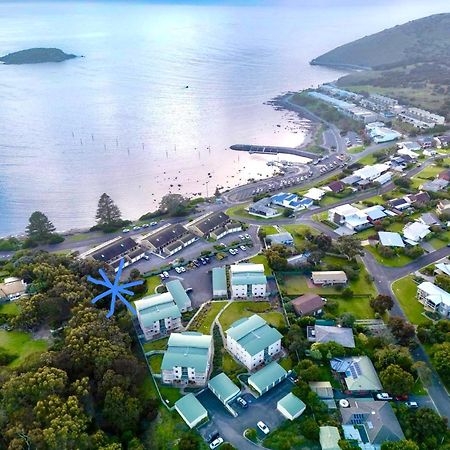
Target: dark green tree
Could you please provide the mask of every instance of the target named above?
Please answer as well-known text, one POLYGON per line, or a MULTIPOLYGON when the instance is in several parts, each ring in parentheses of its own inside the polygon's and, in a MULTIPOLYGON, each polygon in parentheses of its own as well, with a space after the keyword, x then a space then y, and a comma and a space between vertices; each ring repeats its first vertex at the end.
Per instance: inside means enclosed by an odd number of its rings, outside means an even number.
POLYGON ((382 444, 381 449, 382 450, 419 450, 419 446, 414 442, 410 440, 400 440, 402 441, 392 442, 386 442, 382 444))
POLYGON ((374 312, 381 314, 384 314, 387 310, 391 310, 394 305, 393 299, 390 296, 386 295, 381 295, 381 294, 376 297, 370 300, 370 305, 374 312))
POLYGON ((404 370, 400 366, 392 364, 385 369, 380 372, 380 379, 385 389, 389 392, 394 395, 403 395, 407 394, 411 392, 414 386, 414 379, 412 375, 404 370))
POLYGON ((29 239, 37 243, 47 243, 52 236, 55 231, 55 227, 45 214, 39 211, 34 211, 31 215, 29 219, 29 223, 26 229, 26 232, 29 239))
POLYGON ((110 227, 121 223, 121 214, 120 210, 108 194, 103 193, 100 198, 98 204, 96 216, 97 225, 110 227))

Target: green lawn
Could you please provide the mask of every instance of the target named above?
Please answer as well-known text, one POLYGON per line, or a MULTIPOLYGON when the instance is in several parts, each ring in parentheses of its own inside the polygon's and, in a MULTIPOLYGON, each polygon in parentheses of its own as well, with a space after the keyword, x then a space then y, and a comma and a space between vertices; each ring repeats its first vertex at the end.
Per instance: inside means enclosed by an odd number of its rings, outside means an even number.
MULTIPOLYGON (((226 213, 227 214, 231 217, 238 219, 244 219, 242 218, 250 219, 254 221, 259 221, 263 222, 267 220, 268 219, 272 219, 270 220, 276 219, 276 217, 268 218, 261 217, 250 214, 248 212, 246 209, 249 205, 249 203, 245 203, 247 204, 240 204, 232 207, 227 210, 226 213)), ((282 215, 278 216, 276 216, 282 218, 282 215)))
POLYGON ((251 263, 259 264, 263 264, 264 266, 264 273, 267 277, 272 275, 272 271, 270 267, 267 259, 265 255, 259 254, 249 259, 251 263))
POLYGON ((369 319, 374 318, 374 313, 370 305, 370 298, 366 297, 354 297, 350 299, 345 299, 341 297, 329 299, 338 303, 338 309, 337 316, 340 316, 345 313, 350 313, 354 315, 358 319, 369 319))
POLYGON ((433 179, 441 172, 446 169, 444 167, 440 167, 436 165, 432 164, 432 165, 426 167, 412 178, 413 186, 415 188, 417 188, 426 181, 432 179, 433 179))
POLYGON ((294 244, 297 246, 301 245, 305 240, 305 232, 309 232, 314 235, 315 235, 319 234, 315 230, 305 225, 298 225, 292 224, 294 225, 286 225, 282 227, 293 236, 294 240, 294 244))
POLYGON ((287 371, 291 370, 293 367, 293 363, 292 359, 288 356, 283 358, 279 361, 279 364, 287 371))
POLYGON ((162 339, 161 339, 149 342, 143 345, 145 353, 146 352, 154 350, 165 350, 167 347, 168 338, 164 338, 162 339))
POLYGON ((382 257, 379 253, 377 247, 367 246, 364 248, 371 253, 379 263, 389 267, 401 267, 413 261, 413 259, 405 255, 396 255, 392 258, 388 258, 382 257))
POLYGON ((68 236, 65 238, 67 242, 77 242, 97 237, 101 236, 104 234, 101 232, 87 232, 83 233, 79 233, 68 236))
POLYGON ((162 398, 164 399, 169 406, 171 406, 178 400, 183 397, 183 395, 179 389, 175 387, 158 384, 158 386, 160 390, 162 398))
POLYGON ((0 330, 0 347, 4 348, 7 352, 18 356, 8 365, 11 367, 17 367, 30 355, 36 353, 41 353, 47 350, 49 344, 44 340, 33 340, 30 334, 25 332, 0 330))
POLYGON ((220 310, 226 305, 227 301, 219 301, 215 302, 211 302, 208 306, 206 304, 198 315, 196 319, 189 328, 190 331, 198 331, 204 334, 210 334, 210 329, 213 322, 220 310))
POLYGON ((376 163, 377 162, 375 157, 373 155, 373 153, 372 153, 358 160, 358 163, 365 165, 372 165, 376 163))
POLYGON ((261 225, 261 230, 267 235, 277 234, 278 232, 276 228, 274 226, 270 225, 261 225))
POLYGON ((416 299, 417 285, 414 281, 412 276, 410 275, 393 283, 392 287, 397 299, 399 302, 405 314, 410 322, 418 325, 422 323, 429 323, 429 320, 422 314, 424 310, 423 305, 416 299))
POLYGON ((147 290, 146 294, 148 295, 152 295, 155 294, 156 287, 162 284, 161 281, 160 277, 156 275, 153 276, 148 278, 146 278, 146 284, 147 290))
POLYGON ((148 358, 151 369, 153 373, 158 374, 161 372, 161 367, 163 356, 162 354, 154 354, 156 355, 152 355, 148 358))
POLYGON ((270 302, 238 301, 234 301, 221 315, 219 319, 221 325, 224 331, 230 327, 232 323, 239 319, 250 316, 256 313, 265 319, 269 323, 276 327, 284 326, 284 318, 282 314, 271 310, 270 302))
POLYGON ((13 302, 9 302, 0 305, 0 314, 1 314, 13 315, 14 316, 18 314, 19 310, 17 303, 13 302))
POLYGON ((446 246, 447 246, 450 241, 450 231, 442 231, 435 237, 426 242, 430 243, 436 250, 437 250, 446 246))
POLYGON ((365 150, 365 146, 361 145, 359 146, 353 146, 347 149, 348 153, 353 154, 361 153, 361 152, 365 150))
POLYGON ((239 381, 237 375, 247 372, 247 369, 234 360, 232 356, 226 351, 223 351, 222 366, 223 372, 227 374, 232 381, 239 386, 239 381))

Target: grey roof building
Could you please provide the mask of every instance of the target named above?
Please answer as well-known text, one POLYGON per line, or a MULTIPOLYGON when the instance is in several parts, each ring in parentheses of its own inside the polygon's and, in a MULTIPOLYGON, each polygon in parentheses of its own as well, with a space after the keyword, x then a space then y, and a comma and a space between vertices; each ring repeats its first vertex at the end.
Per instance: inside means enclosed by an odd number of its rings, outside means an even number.
POLYGON ((355 348, 355 343, 353 334, 353 330, 351 328, 347 328, 332 326, 328 326, 317 325, 313 326, 308 326, 307 328, 308 340, 312 342, 322 343, 335 342, 347 348, 355 348))
POLYGON ((377 373, 370 359, 366 356, 352 356, 354 357, 333 358, 330 362, 332 370, 340 374, 342 380, 348 391, 366 391, 364 392, 379 391, 383 389, 377 373))
POLYGON ((372 399, 348 399, 350 406, 347 408, 340 408, 341 417, 345 435, 346 430, 346 426, 352 426, 358 430, 361 436, 361 440, 365 442, 369 441, 371 444, 379 446, 387 441, 398 441, 405 438, 403 432, 392 408, 388 402, 380 401, 375 401, 372 399))

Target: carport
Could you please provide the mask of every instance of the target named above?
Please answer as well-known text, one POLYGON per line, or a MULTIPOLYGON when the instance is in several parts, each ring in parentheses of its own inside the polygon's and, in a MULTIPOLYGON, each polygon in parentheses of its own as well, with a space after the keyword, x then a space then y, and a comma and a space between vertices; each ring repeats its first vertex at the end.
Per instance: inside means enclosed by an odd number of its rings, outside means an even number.
POLYGON ((218 399, 225 405, 235 398, 240 392, 239 387, 234 384, 228 376, 224 373, 220 373, 209 381, 208 384, 209 389, 213 392, 218 399))
POLYGON ((287 377, 287 371, 281 366, 276 362, 274 361, 268 365, 249 377, 248 384, 253 388, 261 395, 267 392, 272 388, 282 381, 287 377))

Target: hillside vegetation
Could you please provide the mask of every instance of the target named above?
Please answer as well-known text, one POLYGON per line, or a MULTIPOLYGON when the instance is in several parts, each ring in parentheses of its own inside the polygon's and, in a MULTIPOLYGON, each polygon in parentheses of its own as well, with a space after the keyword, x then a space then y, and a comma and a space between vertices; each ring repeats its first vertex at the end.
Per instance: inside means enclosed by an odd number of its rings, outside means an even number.
POLYGON ((356 67, 370 69, 352 73, 339 79, 337 83, 340 87, 365 94, 378 93, 397 98, 403 105, 420 107, 445 116, 450 120, 450 13, 431 16, 406 23, 360 39, 337 48, 313 60, 310 64, 317 64, 352 68, 356 67))
POLYGON ((450 13, 434 15, 409 22, 405 24, 396 26, 338 47, 312 60, 310 64, 360 68, 387 69, 404 65, 409 65, 424 62, 434 62, 448 64, 450 60, 450 13))

